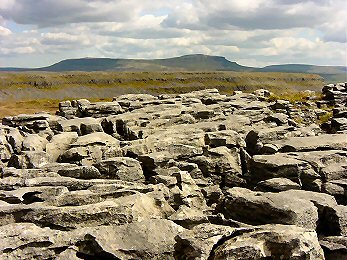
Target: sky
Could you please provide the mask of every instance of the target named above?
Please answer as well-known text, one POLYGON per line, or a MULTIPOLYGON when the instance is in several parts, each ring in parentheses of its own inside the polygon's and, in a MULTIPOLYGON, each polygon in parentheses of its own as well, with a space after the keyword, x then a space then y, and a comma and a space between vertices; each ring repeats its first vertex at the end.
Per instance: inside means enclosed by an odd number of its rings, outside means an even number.
POLYGON ((192 0, 0 0, 0 67, 40 67, 49 65, 64 59, 90 57, 129 58, 164 58, 197 53, 211 55, 223 56, 242 65, 260 67, 272 64, 299 63, 322 65, 347 65, 347 0, 192 0))

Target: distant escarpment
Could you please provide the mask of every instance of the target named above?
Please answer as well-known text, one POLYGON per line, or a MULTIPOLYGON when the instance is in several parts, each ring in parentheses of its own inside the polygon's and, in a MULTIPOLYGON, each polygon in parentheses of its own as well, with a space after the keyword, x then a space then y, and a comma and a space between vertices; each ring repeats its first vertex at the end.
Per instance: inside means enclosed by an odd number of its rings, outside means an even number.
POLYGON ((329 259, 347 259, 347 83, 325 85, 320 96, 309 90, 301 101, 287 100, 265 89, 258 89, 251 93, 236 91, 231 95, 223 95, 216 89, 207 89, 179 94, 127 94, 116 96, 110 102, 94 102, 84 99, 62 101, 56 114, 41 113, 4 117, 0 126, 0 164, 1 168, 0 189, 0 259, 329 259))
POLYGON ((71 72, 75 71, 92 72, 103 72, 107 71, 120 72, 124 71, 131 72, 138 72, 145 71, 149 72, 198 71, 223 71, 246 72, 271 72, 294 73, 317 74, 324 78, 326 82, 338 82, 347 80, 346 76, 347 70, 347 66, 325 66, 302 64, 288 64, 272 65, 260 68, 258 67, 250 67, 241 65, 234 61, 231 61, 222 56, 215 56, 200 54, 192 54, 177 57, 158 59, 131 59, 97 58, 87 58, 69 59, 63 60, 49 66, 38 68, 0 68, 0 71, 23 72, 23 71, 40 72, 71 72))

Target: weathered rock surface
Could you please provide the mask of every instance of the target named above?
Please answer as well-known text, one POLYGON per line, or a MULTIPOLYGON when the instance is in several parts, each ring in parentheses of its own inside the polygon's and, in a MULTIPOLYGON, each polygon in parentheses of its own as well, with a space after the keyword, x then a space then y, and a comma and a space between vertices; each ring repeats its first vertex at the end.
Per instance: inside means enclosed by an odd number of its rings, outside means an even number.
POLYGON ((94 165, 98 169, 102 176, 105 176, 105 178, 118 179, 126 181, 139 182, 144 181, 145 177, 142 170, 140 163, 136 160, 132 158, 124 157, 115 157, 110 159, 101 161, 94 165))
POLYGON ((146 220, 139 222, 112 227, 99 227, 86 232, 85 237, 78 242, 78 251, 81 253, 91 257, 98 257, 107 256, 113 259, 174 259, 174 253, 175 237, 184 231, 185 229, 169 220, 160 219, 146 220))
POLYGON ((253 192, 244 188, 233 188, 228 190, 224 203, 225 216, 249 224, 255 225, 275 223, 282 224, 291 224, 311 229, 316 229, 316 225, 318 220, 318 212, 313 203, 308 200, 298 199, 293 200, 293 197, 288 196, 284 193, 271 193, 253 192))
POLYGON ((315 232, 306 230, 295 226, 275 225, 265 225, 260 227, 252 232, 244 232, 237 236, 228 239, 214 249, 210 258, 211 259, 270 259, 325 259, 323 252, 319 244, 317 236, 315 232))
POLYGON ((284 100, 271 101, 271 92, 259 90, 252 94, 237 92, 233 96, 221 95, 215 88, 176 95, 160 95, 134 94, 115 97, 112 102, 91 102, 85 99, 60 102, 58 117, 44 113, 3 118, 0 128, 0 259, 347 259, 347 121, 346 83, 325 86, 323 90, 324 100, 295 103, 284 100), (333 118, 319 127, 319 119, 333 111, 333 118))

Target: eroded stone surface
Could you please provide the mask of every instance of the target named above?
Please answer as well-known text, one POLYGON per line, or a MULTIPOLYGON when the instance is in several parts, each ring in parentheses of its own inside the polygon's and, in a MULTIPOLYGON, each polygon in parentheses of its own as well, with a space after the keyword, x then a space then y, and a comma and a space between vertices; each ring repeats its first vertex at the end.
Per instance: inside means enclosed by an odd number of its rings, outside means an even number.
POLYGON ((347 190, 346 83, 324 86, 323 93, 326 100, 316 102, 309 100, 304 105, 283 100, 271 101, 269 92, 265 90, 248 93, 238 92, 231 96, 221 95, 215 88, 176 95, 153 96, 145 94, 134 94, 115 97, 114 101, 93 103, 85 99, 60 102, 58 117, 43 113, 3 118, 0 133, 0 259, 265 259, 345 259, 347 230, 347 190), (333 120, 319 126, 319 118, 327 113, 325 105, 334 104, 333 120))

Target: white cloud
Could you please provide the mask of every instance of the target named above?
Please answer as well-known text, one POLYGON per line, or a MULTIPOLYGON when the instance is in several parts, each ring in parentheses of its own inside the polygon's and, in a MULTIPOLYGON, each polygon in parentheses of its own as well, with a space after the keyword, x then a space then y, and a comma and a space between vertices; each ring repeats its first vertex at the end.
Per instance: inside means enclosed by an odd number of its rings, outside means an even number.
POLYGON ((7 28, 0 26, 0 37, 5 36, 11 35, 12 34, 11 30, 10 30, 7 28))
POLYGON ((6 19, 11 19, 20 24, 31 24, 43 27, 72 23, 87 22, 110 21, 116 21, 129 20, 136 9, 129 1, 124 0, 112 1, 108 1, 64 0, 55 1, 47 0, 16 0, 13 5, 6 5, 0 9, 0 14, 6 19))
POLYGON ((3 9, 5 10, 11 8, 15 5, 15 0, 2 0, 0 3, 0 10, 3 9))
POLYGON ((269 41, 267 47, 261 48, 255 50, 254 55, 262 57, 267 57, 263 60, 270 60, 273 65, 274 61, 278 61, 275 63, 303 63, 307 64, 307 61, 315 61, 314 64, 327 65, 334 65, 338 64, 343 65, 346 52, 346 50, 342 47, 340 43, 332 42, 327 43, 319 39, 309 40, 303 38, 283 37, 275 38, 269 41))
POLYGON ((7 48, 0 48, 0 53, 5 55, 14 54, 29 54, 35 52, 34 48, 27 46, 28 47, 23 47, 7 48))
POLYGON ((91 41, 88 36, 84 35, 74 35, 63 32, 53 33, 48 32, 50 33, 42 33, 41 36, 42 37, 41 42, 44 45, 72 45, 76 44, 81 45, 90 45, 91 41))
POLYGON ((346 28, 347 24, 345 10, 347 10, 347 3, 345 0, 323 1, 324 0, 313 1, 261 0, 231 0, 227 1, 221 0, 216 0, 212 1, 206 0, 193 0, 188 9, 175 9, 162 24, 168 27, 186 28, 193 29, 197 27, 203 29, 207 27, 218 29, 229 29, 250 30, 263 29, 267 30, 280 29, 303 28, 319 28, 323 33, 328 34, 330 33, 329 27, 334 27, 335 24, 340 23, 339 28, 346 28))
POLYGON ((135 0, 58 0, 0 0, 0 58, 5 57, 6 66, 21 64, 28 62, 27 66, 43 66, 67 58, 74 58, 87 56, 121 58, 159 58, 196 53, 224 56, 230 60, 246 65, 259 66, 284 62, 323 64, 345 64, 346 50, 346 34, 347 22, 345 12, 347 5, 346 0, 228 0, 172 0, 168 1, 156 0, 144 0, 140 2, 135 0))
MULTIPOLYGON (((1 0, 5 2, 0 5, 0 15, 7 19, 12 20, 19 24, 27 24, 36 25, 40 27, 47 27, 72 23, 95 22, 123 22, 128 21, 140 13, 150 10, 154 11, 169 5, 162 0, 142 0, 140 4, 137 0, 115 0, 111 1, 107 0, 61 0, 57 1, 53 0, 1 0)), ((182 0, 173 0, 170 4, 174 4, 182 0)))

